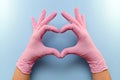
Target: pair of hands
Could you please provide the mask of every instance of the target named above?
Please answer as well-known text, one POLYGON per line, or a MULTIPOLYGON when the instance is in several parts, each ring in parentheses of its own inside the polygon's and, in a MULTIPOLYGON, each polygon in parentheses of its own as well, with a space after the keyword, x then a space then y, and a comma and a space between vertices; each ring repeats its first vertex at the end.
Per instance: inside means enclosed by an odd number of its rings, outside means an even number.
POLYGON ((17 63, 17 66, 23 73, 30 74, 31 70, 32 67, 36 60, 37 60, 42 57, 46 55, 54 55, 59 58, 63 58, 64 57, 68 54, 75 54, 83 58, 88 62, 91 69, 92 73, 95 73, 100 72, 108 68, 107 67, 107 66, 104 60, 104 59, 97 48, 96 47, 92 41, 92 40, 89 35, 86 28, 85 16, 84 15, 80 15, 78 8, 76 8, 74 9, 75 17, 76 18, 74 18, 68 14, 68 13, 64 11, 61 13, 64 18, 71 23, 66 25, 60 30, 59 30, 55 27, 47 24, 58 14, 54 12, 50 15, 46 18, 45 19, 46 12, 47 11, 43 10, 37 23, 33 17, 32 19, 33 33, 31 37, 30 41, 27 47, 22 55, 19 59, 17 63), (60 54, 59 51, 53 48, 46 47, 42 42, 42 38, 46 31, 52 31, 56 33, 63 33, 68 30, 72 30, 76 35, 78 39, 78 40, 77 44, 75 46, 64 49, 60 54))
POLYGON ((88 33, 86 29, 86 27, 85 16, 83 15, 81 16, 79 12, 78 8, 75 8, 75 17, 76 17, 75 19, 68 14, 68 13, 64 11, 61 13, 64 18, 70 22, 71 23, 66 25, 60 30, 59 30, 55 27, 47 24, 58 14, 56 13, 55 12, 51 14, 51 15, 46 18, 45 19, 46 12, 47 11, 43 10, 39 19, 37 23, 33 17, 32 19, 33 33, 27 48, 30 48, 28 49, 32 50, 32 55, 33 55, 32 57, 37 59, 43 56, 52 54, 53 55, 54 55, 59 58, 63 58, 64 57, 68 54, 76 54, 80 56, 85 54, 86 52, 87 54, 86 49, 90 49, 94 46, 91 39, 90 38, 88 33), (78 39, 78 43, 73 47, 67 48, 62 51, 61 54, 56 49, 47 47, 42 43, 42 39, 43 35, 47 32, 45 31, 52 31, 56 33, 63 33, 68 30, 71 30, 77 35, 78 39))

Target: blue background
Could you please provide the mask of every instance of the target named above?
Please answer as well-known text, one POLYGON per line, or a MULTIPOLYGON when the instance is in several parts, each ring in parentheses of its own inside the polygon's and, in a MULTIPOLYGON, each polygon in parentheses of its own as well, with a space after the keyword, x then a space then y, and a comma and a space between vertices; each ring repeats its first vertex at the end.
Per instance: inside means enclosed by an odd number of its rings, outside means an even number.
MULTIPOLYGON (((68 22, 60 15, 62 10, 64 10, 68 12, 73 16, 74 16, 74 11, 73 11, 76 6, 79 7, 81 13, 84 13, 86 16, 87 27, 88 31, 97 47, 101 52, 105 59, 108 65, 113 80, 117 80, 119 79, 120 69, 120 20, 120 1, 118 0, 0 0, 0 80, 11 80, 13 75, 16 63, 18 59, 26 47, 27 44, 32 33, 31 17, 33 16, 38 20, 40 14, 43 8, 47 10, 47 15, 54 11, 55 11, 59 14, 57 16, 50 24, 55 26, 59 29, 66 24, 68 24, 68 22)), ((47 56, 41 59, 34 65, 33 70, 31 76, 31 80, 84 80, 92 80, 91 75, 89 67, 85 60, 84 60, 77 56, 73 55, 68 55, 63 59, 59 59, 54 56, 47 56)), ((56 34, 52 32, 47 32, 44 37, 43 39, 43 43, 47 46, 56 48, 60 51, 67 47, 74 46, 78 40, 72 31, 67 31, 66 33, 62 34, 56 34)))

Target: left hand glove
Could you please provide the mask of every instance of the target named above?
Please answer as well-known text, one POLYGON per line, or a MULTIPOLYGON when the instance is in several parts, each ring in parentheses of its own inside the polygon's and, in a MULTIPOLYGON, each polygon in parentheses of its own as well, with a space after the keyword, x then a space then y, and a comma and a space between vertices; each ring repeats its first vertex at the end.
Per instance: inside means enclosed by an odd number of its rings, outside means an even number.
POLYGON ((31 73, 31 69, 36 60, 37 60, 46 55, 52 55, 50 54, 57 56, 55 57, 60 57, 60 54, 56 49, 47 47, 43 45, 45 44, 42 43, 42 39, 43 35, 47 32, 45 31, 52 31, 58 33, 59 31, 58 29, 53 26, 47 25, 56 15, 58 13, 53 13, 49 16, 46 18, 45 17, 46 12, 47 11, 43 10, 39 20, 38 23, 36 23, 34 18, 32 18, 33 32, 32 36, 31 37, 27 47, 20 58, 19 59, 17 63, 17 67, 25 74, 29 74, 31 73))

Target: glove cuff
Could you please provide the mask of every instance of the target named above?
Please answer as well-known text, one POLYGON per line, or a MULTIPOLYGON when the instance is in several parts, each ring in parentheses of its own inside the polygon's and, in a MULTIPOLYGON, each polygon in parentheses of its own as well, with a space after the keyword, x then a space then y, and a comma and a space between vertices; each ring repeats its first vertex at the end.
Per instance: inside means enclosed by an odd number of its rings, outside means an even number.
POLYGON ((18 60, 16 64, 17 68, 23 73, 26 74, 30 74, 31 72, 32 66, 34 65, 35 61, 33 58, 32 60, 30 56, 27 55, 31 55, 27 53, 29 52, 24 52, 20 58, 18 60))
POLYGON ((107 65, 104 59, 99 50, 95 49, 93 52, 93 50, 82 56, 84 59, 85 57, 85 59, 88 63, 92 73, 98 73, 103 71, 107 69, 108 69, 107 65))
POLYGON ((108 68, 104 59, 100 59, 102 60, 94 61, 86 61, 88 62, 92 73, 98 73, 108 69, 108 68))

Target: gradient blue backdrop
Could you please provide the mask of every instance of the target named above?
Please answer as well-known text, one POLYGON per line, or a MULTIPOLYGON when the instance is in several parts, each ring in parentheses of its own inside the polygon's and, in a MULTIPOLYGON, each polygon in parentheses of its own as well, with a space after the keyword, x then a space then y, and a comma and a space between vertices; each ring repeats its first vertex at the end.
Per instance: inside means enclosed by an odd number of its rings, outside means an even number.
MULTIPOLYGON (((119 79, 120 69, 120 37, 120 1, 118 0, 0 0, 0 80, 11 80, 15 69, 16 65, 15 65, 18 59, 26 47, 27 44, 32 33, 31 18, 33 16, 38 20, 40 14, 43 8, 47 10, 47 15, 54 11, 55 11, 59 14, 57 16, 50 24, 55 26, 59 29, 66 24, 68 24, 68 22, 60 15, 62 10, 64 10, 68 12, 73 16, 74 16, 74 12, 73 10, 76 6, 79 7, 81 13, 84 13, 86 16, 87 28, 94 42, 104 57, 108 65, 113 80, 117 80, 119 79)), ((63 59, 59 59, 54 56, 47 56, 41 59, 34 65, 33 70, 31 76, 31 80, 92 80, 91 75, 89 67, 85 60, 84 60, 77 56, 73 55, 68 55, 63 59)), ((78 40, 72 31, 67 31, 66 33, 62 34, 56 34, 52 32, 47 32, 44 37, 43 39, 43 43, 47 46, 56 48, 60 51, 67 47, 74 46, 78 40)))

